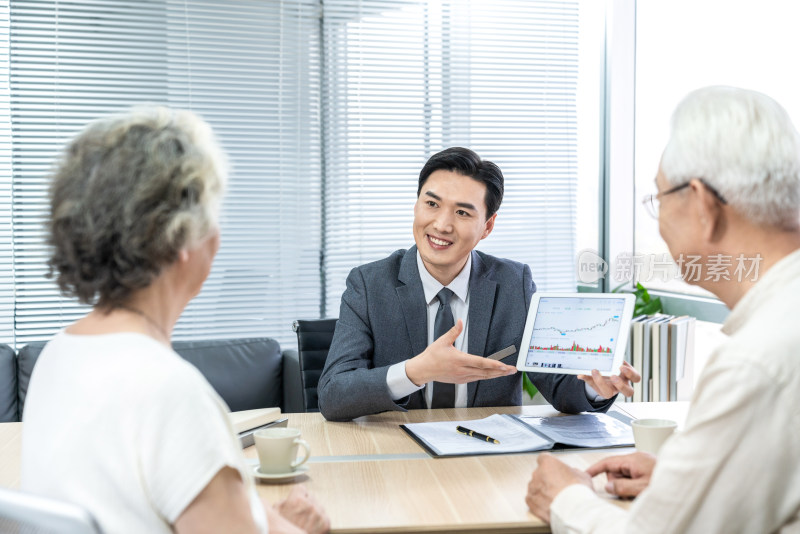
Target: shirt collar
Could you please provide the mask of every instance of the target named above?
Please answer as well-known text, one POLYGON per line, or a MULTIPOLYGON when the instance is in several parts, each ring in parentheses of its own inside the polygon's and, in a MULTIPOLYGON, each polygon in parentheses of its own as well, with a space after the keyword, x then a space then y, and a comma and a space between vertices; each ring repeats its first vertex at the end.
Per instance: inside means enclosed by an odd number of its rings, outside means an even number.
MULTIPOLYGON (((419 251, 417 251, 417 264, 424 292, 426 303, 430 304, 444 286, 429 273, 424 265, 419 251)), ((462 301, 466 302, 468 292, 472 261, 472 253, 470 252, 465 265, 460 272, 451 283, 446 286, 449 289, 462 301)))

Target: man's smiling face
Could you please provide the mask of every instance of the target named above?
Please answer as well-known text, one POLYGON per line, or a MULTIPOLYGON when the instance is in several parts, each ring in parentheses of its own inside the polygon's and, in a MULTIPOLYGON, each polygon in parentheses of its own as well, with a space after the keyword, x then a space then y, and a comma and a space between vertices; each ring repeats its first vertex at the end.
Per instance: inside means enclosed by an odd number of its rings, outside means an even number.
POLYGON ((488 236, 493 229, 496 213, 487 220, 485 199, 486 187, 483 183, 470 177, 448 170, 437 170, 430 175, 422 187, 414 209, 413 233, 416 245, 425 266, 431 275, 444 285, 452 281, 464 266, 469 255, 478 242, 488 236))

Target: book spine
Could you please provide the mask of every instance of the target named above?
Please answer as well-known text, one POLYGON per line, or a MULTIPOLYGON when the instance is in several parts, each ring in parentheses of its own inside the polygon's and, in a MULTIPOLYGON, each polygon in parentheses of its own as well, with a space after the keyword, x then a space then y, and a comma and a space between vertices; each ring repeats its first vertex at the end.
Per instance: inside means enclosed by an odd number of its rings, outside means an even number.
MULTIPOLYGON (((632 324, 633 334, 632 339, 633 361, 633 366, 639 373, 643 375, 643 337, 644 323, 647 319, 646 315, 638 321, 632 324)), ((639 382, 634 384, 634 389, 633 402, 642 402, 643 380, 639 382)))
POLYGON ((652 335, 651 368, 651 374, 652 378, 651 387, 651 401, 659 401, 661 394, 661 355, 660 332, 663 324, 657 323, 652 326, 652 335))
POLYGON ((669 387, 671 374, 670 369, 669 334, 669 322, 666 322, 661 325, 660 340, 660 394, 659 401, 664 401, 673 400, 675 396, 670 396, 670 391, 669 387))

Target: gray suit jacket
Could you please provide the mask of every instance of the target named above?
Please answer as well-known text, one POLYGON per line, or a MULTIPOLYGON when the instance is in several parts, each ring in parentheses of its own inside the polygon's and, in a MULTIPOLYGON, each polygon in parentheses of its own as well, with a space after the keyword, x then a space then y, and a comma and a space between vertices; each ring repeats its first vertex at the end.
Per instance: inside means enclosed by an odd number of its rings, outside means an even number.
MULTIPOLYGON (((426 408, 423 389, 396 401, 391 398, 386 379, 388 368, 423 352, 427 346, 427 308, 416 259, 417 251, 415 246, 407 250, 398 250, 387 258, 355 268, 348 276, 335 332, 318 388, 320 411, 327 420, 347 420, 384 411, 426 408)), ((531 297, 535 290, 529 266, 472 250, 472 270, 470 278, 467 353, 486 357, 513 344, 519 349, 531 297)), ((584 383, 571 375, 530 373, 533 383, 556 409, 569 413, 607 409, 614 399, 592 404, 586 397, 584 383)), ((522 373, 510 376, 468 383, 468 406, 496 406, 521 405, 522 373)), ((513 365, 517 362, 515 353, 502 361, 513 365)))

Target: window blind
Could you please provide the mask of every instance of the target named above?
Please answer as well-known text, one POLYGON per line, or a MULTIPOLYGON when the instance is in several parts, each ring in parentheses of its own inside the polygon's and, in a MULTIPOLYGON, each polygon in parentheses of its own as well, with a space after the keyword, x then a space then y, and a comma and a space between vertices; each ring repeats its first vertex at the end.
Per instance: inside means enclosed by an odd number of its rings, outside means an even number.
POLYGON ((321 286, 319 271, 321 238, 320 229, 320 50, 318 1, 282 2, 168 2, 169 97, 171 105, 184 105, 198 112, 212 124, 232 162, 232 174, 223 210, 221 249, 201 295, 188 306, 176 329, 176 338, 265 336, 274 337, 285 347, 296 347, 296 337, 291 328, 294 319, 318 317, 321 286))
POLYGON ((21 344, 47 338, 87 310, 62 296, 45 276, 48 252, 43 242, 48 172, 66 140, 92 119, 144 102, 194 109, 210 122, 231 159, 232 171, 222 215, 222 246, 202 293, 190 304, 176 328, 175 339, 267 335, 293 346, 292 319, 336 316, 347 273, 352 267, 414 244, 411 230, 418 172, 429 155, 451 145, 467 146, 500 165, 506 177, 506 195, 494 233, 478 248, 530 264, 540 289, 574 290, 576 203, 576 88, 580 6, 579 0, 469 0, 288 0, 224 2, 220 0, 66 1, 16 0, 8 13, 8 91, 0 78, 0 133, 0 165, 7 165, 0 186, 10 192, 9 217, 0 220, 0 232, 14 232, 1 243, 9 249, 0 284, 0 305, 9 310, 7 327, 0 320, 0 340, 21 344))
POLYGON ((9 2, 1 2, 0 7, 0 342, 8 342, 13 339, 14 315, 14 288, 12 206, 12 191, 10 178, 12 174, 11 139, 11 124, 9 94, 9 2))
POLYGON ((195 110, 211 124, 233 165, 222 213, 222 245, 202 293, 191 303, 176 327, 174 339, 255 336, 272 336, 288 347, 294 343, 291 321, 298 317, 318 316, 321 279, 319 273, 320 241, 319 11, 317 1, 85 1, 58 2, 22 0, 12 3, 10 17, 10 96, 14 246, 12 269, 16 284, 14 341, 19 344, 46 338, 87 311, 72 300, 60 297, 55 284, 44 277, 48 252, 43 242, 49 169, 65 142, 90 120, 143 102, 195 110))
POLYGON ((325 231, 326 315, 337 316, 347 274, 354 266, 384 257, 396 249, 413 246, 412 223, 418 173, 429 155, 449 146, 467 146, 502 167, 506 181, 505 197, 493 233, 477 247, 483 251, 529 264, 539 289, 574 292, 577 186, 576 96, 578 75, 579 1, 493 0, 365 1, 326 0, 323 5, 325 168, 325 231))

